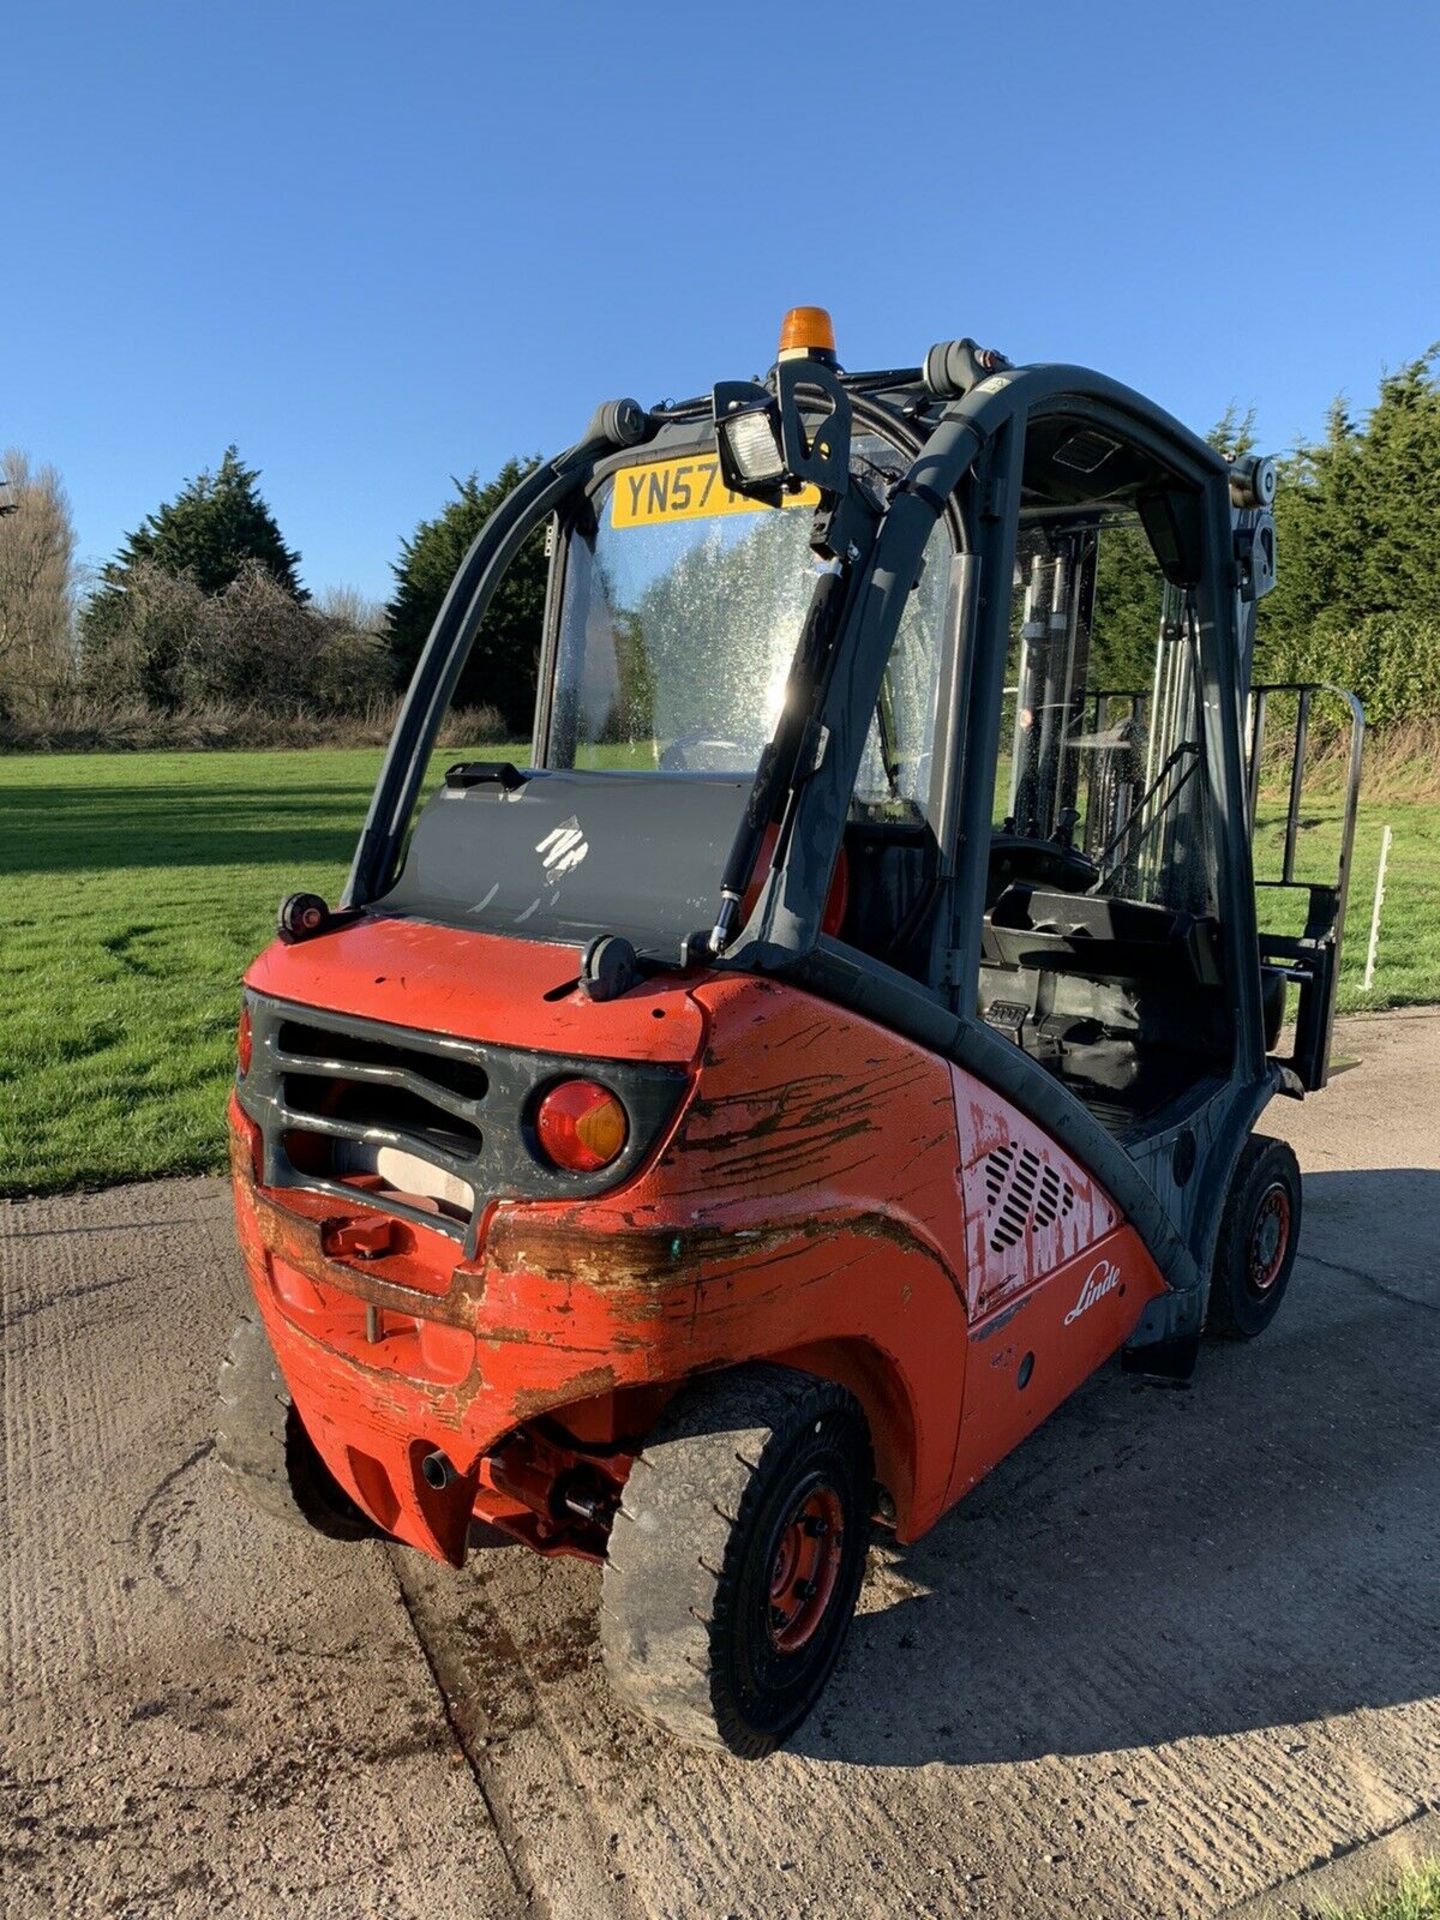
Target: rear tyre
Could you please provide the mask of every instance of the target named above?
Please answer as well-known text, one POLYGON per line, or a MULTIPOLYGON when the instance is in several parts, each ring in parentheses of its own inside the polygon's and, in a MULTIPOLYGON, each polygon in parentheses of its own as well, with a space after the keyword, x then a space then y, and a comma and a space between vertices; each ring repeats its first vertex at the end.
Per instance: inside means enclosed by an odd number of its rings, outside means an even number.
POLYGON ((748 1759, 762 1757, 792 1733, 815 1705, 841 1649, 863 1577, 873 1491, 871 1447, 863 1414, 851 1394, 833 1383, 775 1365, 754 1365, 700 1380, 670 1405, 632 1470, 612 1529, 603 1583, 601 1643, 613 1690, 633 1709, 689 1743, 725 1748, 748 1759))
POLYGON ((1207 1331, 1222 1338, 1251 1339, 1262 1333, 1276 1316, 1289 1283, 1298 1246, 1302 1201, 1301 1174, 1289 1143, 1256 1134, 1247 1142, 1233 1176, 1218 1237, 1206 1321, 1207 1331))
POLYGON ((215 1451, 217 1460, 254 1507, 286 1524, 311 1528, 334 1539, 351 1540, 376 1537, 375 1527, 334 1480, 311 1441, 292 1402, 261 1322, 248 1314, 239 1319, 220 1369, 215 1451))

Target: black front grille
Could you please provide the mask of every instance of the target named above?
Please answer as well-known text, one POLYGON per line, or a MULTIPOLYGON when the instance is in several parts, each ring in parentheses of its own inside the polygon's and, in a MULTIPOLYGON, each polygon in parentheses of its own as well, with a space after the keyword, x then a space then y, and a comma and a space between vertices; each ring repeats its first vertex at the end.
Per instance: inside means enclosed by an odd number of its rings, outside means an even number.
POLYGON ((423 1076, 468 1102, 483 1101, 489 1089, 489 1077, 480 1062, 429 1051, 419 1055, 413 1047, 402 1047, 341 1030, 329 1030, 293 1020, 282 1020, 277 1031, 277 1049, 291 1058, 310 1060, 330 1066, 369 1066, 422 1072, 423 1076))
POLYGON ((478 1127, 461 1121, 409 1086, 355 1082, 341 1075, 325 1076, 286 1073, 282 1080, 282 1100, 292 1114, 349 1123, 363 1131, 380 1130, 397 1132, 418 1143, 429 1143, 448 1156, 473 1158, 479 1154, 483 1138, 478 1127))
POLYGON ((635 1169, 678 1104, 686 1078, 682 1069, 585 1060, 421 1033, 251 996, 252 1061, 238 1088, 241 1106, 263 1131, 266 1185, 308 1187, 364 1201, 462 1237, 473 1250, 476 1221, 490 1198, 583 1196, 614 1185, 635 1169), (600 1079, 623 1099, 631 1124, 625 1149, 609 1167, 592 1174, 564 1173, 543 1162, 531 1145, 530 1112, 547 1083, 577 1074, 600 1079))

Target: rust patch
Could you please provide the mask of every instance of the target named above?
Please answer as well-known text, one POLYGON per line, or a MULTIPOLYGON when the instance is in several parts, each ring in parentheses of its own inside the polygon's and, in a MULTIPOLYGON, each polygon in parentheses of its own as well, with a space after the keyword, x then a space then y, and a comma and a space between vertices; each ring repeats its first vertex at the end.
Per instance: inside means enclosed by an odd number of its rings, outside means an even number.
POLYGON ((615 1369, 608 1365, 600 1365, 576 1374, 561 1387, 539 1389, 519 1388, 513 1394, 510 1402, 519 1421, 555 1410, 573 1401, 586 1400, 615 1390, 619 1383, 615 1369))
POLYGON ((1022 1299, 995 1316, 984 1319, 973 1328, 971 1338, 977 1345, 988 1340, 1011 1323, 1027 1303, 1022 1299))
POLYGON ((508 1273, 533 1272, 555 1281, 577 1281, 599 1292, 629 1294, 636 1317, 662 1315, 670 1304, 658 1292, 702 1271, 705 1282, 721 1281, 732 1274, 752 1271, 820 1239, 854 1235, 890 1243, 904 1253, 918 1255, 940 1267, 954 1290, 963 1297, 962 1279, 940 1250, 896 1217, 869 1210, 821 1214, 760 1227, 730 1228, 707 1225, 669 1228, 588 1230, 585 1226, 531 1223, 522 1216, 498 1219, 492 1231, 488 1250, 496 1269, 508 1273))

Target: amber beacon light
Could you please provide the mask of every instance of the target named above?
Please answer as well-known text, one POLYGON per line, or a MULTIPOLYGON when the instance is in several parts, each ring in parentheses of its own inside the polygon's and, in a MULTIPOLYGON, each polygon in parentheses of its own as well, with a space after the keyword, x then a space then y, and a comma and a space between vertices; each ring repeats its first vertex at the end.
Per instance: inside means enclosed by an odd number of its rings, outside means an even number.
POLYGON ((789 309, 784 316, 780 332, 777 358, 781 361, 797 358, 812 358, 832 366, 836 364, 835 334, 832 319, 827 309, 813 306, 800 306, 789 309))

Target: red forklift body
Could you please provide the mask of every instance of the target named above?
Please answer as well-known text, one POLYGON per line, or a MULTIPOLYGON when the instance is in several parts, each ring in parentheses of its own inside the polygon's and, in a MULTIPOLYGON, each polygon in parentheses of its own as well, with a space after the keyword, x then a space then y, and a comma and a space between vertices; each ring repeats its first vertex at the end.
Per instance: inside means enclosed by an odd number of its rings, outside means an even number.
POLYGON ((419 1023, 447 1008, 449 1030, 598 1059, 649 1056, 686 1068, 686 1092, 670 1127, 630 1183, 586 1201, 493 1203, 470 1254, 433 1229, 395 1220, 377 1241, 356 1232, 376 1218, 362 1191, 346 1212, 325 1197, 265 1191, 257 1128, 232 1104, 233 1167, 240 1238, 272 1343, 307 1429, 338 1482, 387 1532, 458 1565, 472 1516, 511 1526, 542 1547, 549 1537, 490 1458, 502 1442, 548 1411, 582 1407, 589 1438, 613 1447, 659 1409, 656 1396, 697 1371, 765 1356, 845 1383, 864 1405, 901 1539, 918 1535, 1126 1339, 1162 1282, 1143 1246, 1101 1188, 1009 1105, 969 1075, 874 1025, 778 983, 710 977, 605 1003, 545 999, 561 981, 556 949, 510 944, 483 997, 460 986, 489 957, 446 929, 357 925, 335 935, 322 977, 313 946, 271 947, 246 982, 285 1007, 311 1006, 318 986, 363 1017, 419 1023), (421 1468, 436 1450, 456 1465, 456 1479, 437 1491, 421 1468))
POLYGON ((798 1721, 829 1671, 863 1568, 860 1525, 873 1513, 907 1541, 926 1529, 1108 1357, 1172 1377, 1192 1367, 1206 1308, 1231 1331, 1259 1331, 1289 1276, 1299 1185, 1250 1135, 1269 1097, 1324 1083, 1354 802, 1334 887, 1310 886, 1302 935, 1257 932, 1248 832, 1256 795, 1243 735, 1255 603, 1274 571, 1266 462, 1234 467, 1134 393, 1076 368, 1016 369, 962 341, 933 350, 923 370, 845 377, 810 310, 800 310, 770 378, 665 409, 602 408, 585 440, 526 480, 475 542, 419 665, 338 912, 298 895, 247 976, 230 1138, 239 1245, 298 1434, 337 1503, 397 1539, 459 1566, 475 1523, 607 1563, 607 1659, 620 1690, 682 1734, 761 1753, 798 1721), (498 580, 543 525, 553 552, 532 763, 431 756, 498 580), (1121 522, 1155 565, 1158 658, 1150 691, 1107 683, 1097 553, 1121 522), (1301 985, 1296 1053, 1274 1052, 1286 982, 1301 985), (687 1520, 683 1490, 713 1471, 717 1491, 687 1520))

